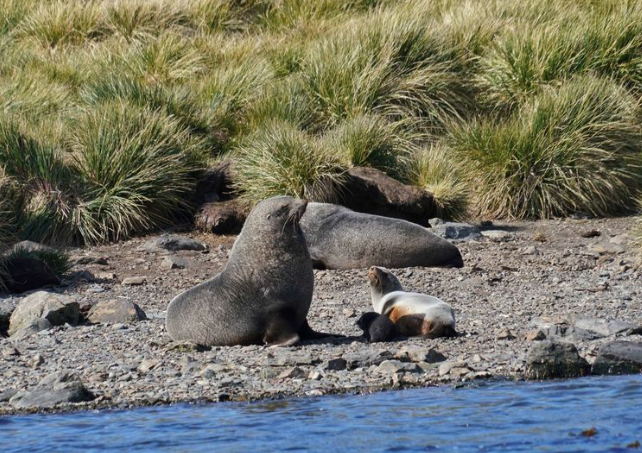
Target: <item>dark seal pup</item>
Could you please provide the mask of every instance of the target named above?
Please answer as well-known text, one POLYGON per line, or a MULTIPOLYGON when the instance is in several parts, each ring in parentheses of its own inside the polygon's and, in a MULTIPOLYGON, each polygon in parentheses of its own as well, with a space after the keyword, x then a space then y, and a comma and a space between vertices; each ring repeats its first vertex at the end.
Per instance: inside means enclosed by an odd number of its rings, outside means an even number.
POLYGON ((317 268, 342 269, 368 268, 373 265, 394 268, 412 267, 416 266, 433 267, 441 266, 463 267, 463 259, 457 247, 423 227, 404 220, 354 212, 342 206, 323 203, 310 203, 301 221, 301 227, 305 236, 313 263, 317 268))
POLYGON ((174 341, 188 341, 203 345, 242 345, 262 343, 270 345, 292 345, 301 339, 316 338, 324 335, 311 331, 306 319, 312 298, 314 277, 311 260, 299 222, 306 209, 307 202, 289 197, 275 197, 260 202, 250 213, 232 249, 230 258, 222 272, 211 279, 180 294, 171 301, 167 310, 166 325, 168 334, 174 341))
POLYGON ((381 315, 375 312, 366 312, 358 320, 356 324, 363 330, 365 338, 370 342, 384 342, 393 340, 397 336, 397 332, 395 324, 387 316, 381 315))
POLYGON ((372 304, 375 312, 388 317, 395 325, 400 334, 404 336, 421 336, 427 338, 450 337, 458 336, 455 327, 455 317, 453 308, 445 302, 435 297, 419 293, 406 292, 395 275, 388 270, 373 266, 368 273, 371 288, 372 304))

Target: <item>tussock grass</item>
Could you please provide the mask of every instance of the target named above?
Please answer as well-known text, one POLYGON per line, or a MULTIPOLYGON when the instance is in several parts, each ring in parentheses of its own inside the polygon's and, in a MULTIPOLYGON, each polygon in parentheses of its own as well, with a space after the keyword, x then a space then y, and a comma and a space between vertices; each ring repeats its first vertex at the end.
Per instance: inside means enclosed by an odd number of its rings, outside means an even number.
POLYGON ((202 143, 189 135, 188 131, 175 119, 159 112, 136 108, 127 104, 102 105, 100 111, 90 111, 80 119, 79 126, 71 139, 75 166, 83 188, 82 200, 79 204, 75 219, 79 233, 85 242, 96 242, 119 239, 133 233, 171 222, 180 213, 189 211, 188 197, 195 185, 194 174, 204 159, 202 143))
POLYGON ((334 201, 341 185, 344 168, 334 153, 317 140, 294 126, 283 122, 274 122, 248 136, 236 149, 237 159, 234 169, 238 183, 238 188, 248 202, 254 203, 269 197, 279 195, 288 195, 315 201, 334 201))
POLYGON ((411 141, 405 138, 399 125, 388 123, 380 117, 368 115, 361 115, 346 121, 326 135, 325 143, 328 148, 338 153, 343 164, 348 167, 357 166, 370 166, 392 174, 400 176, 400 171, 405 165, 411 150, 411 141))
POLYGON ((454 220, 463 220, 467 216, 471 191, 470 183, 463 178, 461 166, 457 161, 452 150, 442 145, 435 145, 416 150, 408 166, 408 179, 415 185, 433 194, 435 204, 437 208, 437 217, 454 220))
POLYGON ((564 215, 577 211, 587 212, 596 215, 606 215, 630 211, 632 197, 636 196, 642 183, 642 167, 637 100, 612 80, 592 77, 580 77, 572 80, 558 88, 549 88, 520 108, 516 115, 505 120, 484 119, 461 125, 454 130, 448 140, 458 158, 463 159, 469 182, 476 190, 476 209, 478 214, 491 217, 536 218, 564 215))
POLYGON ((69 257, 66 253, 60 250, 54 249, 28 250, 20 248, 9 251, 3 258, 6 262, 10 262, 12 259, 23 258, 35 258, 45 263, 57 277, 63 277, 71 268, 69 257))

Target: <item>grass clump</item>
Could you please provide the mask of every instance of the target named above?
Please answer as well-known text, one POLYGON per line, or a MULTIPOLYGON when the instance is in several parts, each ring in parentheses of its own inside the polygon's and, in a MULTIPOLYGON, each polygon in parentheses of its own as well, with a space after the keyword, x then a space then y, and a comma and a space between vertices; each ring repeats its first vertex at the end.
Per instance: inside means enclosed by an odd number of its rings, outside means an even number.
POLYGON ((441 218, 453 220, 462 220, 467 216, 470 193, 469 183, 463 178, 462 171, 455 158, 453 151, 442 145, 436 145, 418 149, 414 154, 408 166, 408 178, 412 184, 422 188, 432 194, 437 209, 436 216, 441 218))
POLYGON ((288 195, 315 201, 331 201, 335 199, 341 184, 344 168, 334 154, 314 138, 292 125, 281 122, 274 122, 250 135, 236 149, 236 163, 234 169, 238 183, 238 188, 249 202, 254 203, 269 197, 279 195, 288 195))
POLYGON ((327 148, 337 152, 343 164, 348 167, 359 166, 369 166, 399 176, 400 169, 404 166, 410 152, 411 142, 403 137, 403 133, 400 126, 386 122, 383 118, 370 115, 360 115, 346 121, 326 135, 325 140, 327 148))
POLYGON ((577 211, 598 215, 608 215, 631 210, 631 199, 637 194, 642 182, 642 162, 639 150, 638 102, 621 86, 610 80, 588 76, 577 78, 558 88, 549 88, 520 108, 516 115, 505 120, 481 120, 461 125, 453 131, 448 141, 458 157, 464 160, 465 171, 472 187, 476 188, 476 209, 478 214, 491 217, 538 218, 567 215, 577 211))
POLYGON ((140 231, 171 222, 181 213, 188 212, 190 207, 187 200, 195 184, 194 175, 205 157, 201 141, 192 137, 179 121, 160 112, 137 108, 130 104, 102 105, 100 110, 89 110, 81 119, 71 140, 75 166, 83 191, 76 215, 77 230, 84 241, 92 243, 118 239, 140 231))

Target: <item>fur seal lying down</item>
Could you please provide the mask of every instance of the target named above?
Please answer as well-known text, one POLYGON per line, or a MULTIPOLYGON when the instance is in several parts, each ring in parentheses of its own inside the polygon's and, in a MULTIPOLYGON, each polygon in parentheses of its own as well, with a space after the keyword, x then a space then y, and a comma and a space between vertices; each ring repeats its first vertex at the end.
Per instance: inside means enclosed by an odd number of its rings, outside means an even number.
POLYGON ((312 298, 314 277, 311 261, 299 222, 306 209, 307 202, 289 197, 275 197, 260 202, 250 213, 239 236, 235 242, 228 262, 222 272, 213 278, 178 295, 170 303, 167 310, 166 325, 168 333, 174 341, 187 341, 204 345, 241 345, 261 343, 273 345, 291 345, 302 339, 324 337, 311 330, 306 319, 312 298))
POLYGON ((355 212, 342 206, 324 203, 310 203, 301 221, 301 227, 305 236, 314 266, 318 268, 339 269, 367 268, 374 265, 395 268, 419 266, 431 267, 440 266, 463 267, 463 259, 456 246, 418 225, 402 220, 355 212))
POLYGON ((375 312, 388 317, 395 325, 400 334, 404 336, 422 336, 427 338, 448 337, 456 336, 454 310, 449 304, 435 297, 417 293, 405 292, 398 279, 389 270, 374 266, 369 269, 368 276, 371 288, 372 302, 375 312))
POLYGON ((387 316, 379 314, 375 312, 366 312, 358 319, 356 324, 363 330, 365 338, 370 342, 381 342, 390 341, 397 336, 396 326, 387 316))

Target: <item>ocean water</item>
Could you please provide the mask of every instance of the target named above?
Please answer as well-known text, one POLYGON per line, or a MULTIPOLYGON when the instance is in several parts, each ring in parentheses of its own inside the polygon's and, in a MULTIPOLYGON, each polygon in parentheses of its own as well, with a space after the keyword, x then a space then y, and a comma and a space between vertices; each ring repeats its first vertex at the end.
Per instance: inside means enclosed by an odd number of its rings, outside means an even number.
POLYGON ((122 411, 100 411, 63 414, 0 417, 0 451, 7 453, 30 452, 244 452, 441 452, 635 452, 638 440, 642 443, 642 375, 618 377, 590 378, 539 383, 511 382, 479 384, 462 388, 431 388, 384 392, 370 395, 349 395, 291 399, 273 402, 179 405, 122 411))

